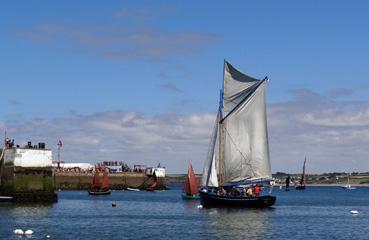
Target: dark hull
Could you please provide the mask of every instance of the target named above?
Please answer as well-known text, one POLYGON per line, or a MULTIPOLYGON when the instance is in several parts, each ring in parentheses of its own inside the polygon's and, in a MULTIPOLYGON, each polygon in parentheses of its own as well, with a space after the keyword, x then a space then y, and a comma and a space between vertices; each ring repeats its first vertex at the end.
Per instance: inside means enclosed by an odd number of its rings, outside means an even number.
POLYGON ((203 192, 200 192, 200 196, 201 204, 204 207, 235 207, 258 208, 262 208, 269 207, 275 204, 276 200, 276 197, 272 196, 247 197, 238 197, 220 196, 203 192))
POLYGON ((100 190, 102 191, 96 190, 90 190, 88 191, 89 195, 107 195, 111 194, 111 190, 110 189, 108 190, 100 190))
POLYGON ((298 186, 294 189, 299 190, 305 190, 305 186, 304 185, 302 186, 298 186))

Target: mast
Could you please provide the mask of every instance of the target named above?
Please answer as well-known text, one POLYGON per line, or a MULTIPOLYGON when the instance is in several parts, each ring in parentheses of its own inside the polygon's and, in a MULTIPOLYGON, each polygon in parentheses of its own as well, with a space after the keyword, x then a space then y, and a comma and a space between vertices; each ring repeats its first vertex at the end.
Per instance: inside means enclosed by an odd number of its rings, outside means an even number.
POLYGON ((224 142, 223 138, 224 134, 224 131, 222 123, 219 123, 219 184, 221 187, 224 183, 224 172, 223 174, 224 155, 223 142, 224 142))
POLYGON ((223 101, 224 86, 225 76, 225 70, 226 60, 224 60, 223 71, 223 79, 222 88, 220 91, 219 113, 219 123, 218 127, 219 135, 219 179, 219 184, 221 187, 224 183, 224 150, 223 146, 224 142, 224 137, 223 120, 222 122, 223 114, 222 115, 223 101))
POLYGON ((350 185, 350 173, 348 173, 347 184, 349 187, 350 185))

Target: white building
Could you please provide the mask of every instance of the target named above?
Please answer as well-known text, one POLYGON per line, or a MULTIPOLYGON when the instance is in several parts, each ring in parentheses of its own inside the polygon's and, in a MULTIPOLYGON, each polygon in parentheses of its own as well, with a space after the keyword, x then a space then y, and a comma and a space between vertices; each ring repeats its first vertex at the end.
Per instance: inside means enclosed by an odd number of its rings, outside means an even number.
POLYGON ((147 176, 151 176, 155 175, 157 177, 163 177, 164 179, 165 175, 165 168, 161 167, 152 167, 150 168, 146 168, 146 171, 145 172, 147 176))
MULTIPOLYGON (((69 163, 61 162, 59 166, 60 168, 67 169, 72 169, 79 168, 81 170, 89 170, 94 168, 95 167, 91 164, 89 163, 69 163)), ((57 162, 55 160, 52 167, 57 168, 58 166, 57 162)))
POLYGON ((30 148, 6 148, 4 151, 4 164, 9 166, 20 167, 52 167, 52 152, 50 149, 30 148))

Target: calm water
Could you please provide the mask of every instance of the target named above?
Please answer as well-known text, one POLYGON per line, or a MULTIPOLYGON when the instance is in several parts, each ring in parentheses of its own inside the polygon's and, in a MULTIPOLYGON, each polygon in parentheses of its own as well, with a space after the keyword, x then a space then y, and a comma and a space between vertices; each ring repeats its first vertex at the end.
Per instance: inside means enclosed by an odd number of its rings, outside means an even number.
POLYGON ((47 206, 0 204, 0 239, 28 239, 24 237, 16 237, 13 233, 14 228, 31 229, 35 232, 31 239, 47 239, 45 235, 51 235, 50 239, 181 239, 302 239, 369 239, 369 188, 360 188, 350 191, 334 187, 310 187, 305 191, 299 191, 293 190, 285 192, 275 188, 274 193, 277 197, 277 203, 274 208, 260 210, 256 209, 198 209, 199 201, 183 201, 180 196, 180 188, 162 192, 113 192, 111 196, 105 196, 93 197, 82 191, 59 192, 59 203, 47 206), (353 209, 358 210, 360 214, 353 216, 349 213, 353 209), (112 200, 117 202, 117 208, 111 208, 112 200))

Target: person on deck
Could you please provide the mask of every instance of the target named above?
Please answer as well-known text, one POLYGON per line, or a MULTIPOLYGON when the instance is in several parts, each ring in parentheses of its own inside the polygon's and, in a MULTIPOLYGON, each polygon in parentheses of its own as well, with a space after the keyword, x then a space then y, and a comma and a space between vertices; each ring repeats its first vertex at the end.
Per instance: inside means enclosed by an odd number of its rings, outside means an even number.
POLYGON ((241 196, 246 197, 247 195, 245 187, 242 187, 241 196))
POLYGON ((226 195, 226 190, 222 187, 221 188, 220 186, 219 195, 224 196, 226 195))
POLYGON ((290 176, 288 175, 285 182, 286 182, 286 189, 289 189, 290 180, 290 176))
POLYGON ((239 188, 237 186, 234 191, 234 196, 241 196, 241 192, 239 188))
POLYGON ((252 196, 253 193, 251 188, 249 186, 246 192, 247 196, 252 196))
POLYGON ((255 196, 259 196, 260 194, 260 189, 258 184, 256 184, 254 188, 254 192, 255 196))

